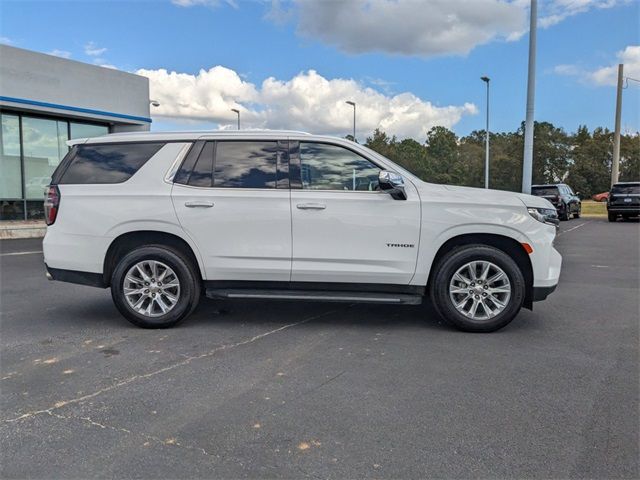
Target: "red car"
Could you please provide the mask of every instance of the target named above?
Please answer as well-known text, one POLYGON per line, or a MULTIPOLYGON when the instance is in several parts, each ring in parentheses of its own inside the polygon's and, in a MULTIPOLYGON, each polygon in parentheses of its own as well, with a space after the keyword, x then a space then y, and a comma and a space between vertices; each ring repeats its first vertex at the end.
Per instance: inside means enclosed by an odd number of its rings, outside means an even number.
POLYGON ((592 199, 595 201, 600 202, 606 202, 609 196, 609 192, 604 192, 602 193, 596 194, 592 196, 592 199))

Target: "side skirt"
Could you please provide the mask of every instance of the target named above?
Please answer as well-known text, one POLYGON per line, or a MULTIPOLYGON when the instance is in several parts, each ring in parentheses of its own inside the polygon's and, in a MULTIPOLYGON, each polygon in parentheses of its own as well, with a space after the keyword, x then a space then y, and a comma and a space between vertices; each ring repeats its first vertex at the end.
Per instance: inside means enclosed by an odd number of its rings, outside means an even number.
POLYGON ((276 299, 281 300, 290 300, 336 302, 345 302, 387 304, 409 304, 414 305, 422 303, 425 287, 400 285, 362 284, 322 283, 304 282, 242 282, 208 281, 205 285, 206 296, 210 298, 276 299))

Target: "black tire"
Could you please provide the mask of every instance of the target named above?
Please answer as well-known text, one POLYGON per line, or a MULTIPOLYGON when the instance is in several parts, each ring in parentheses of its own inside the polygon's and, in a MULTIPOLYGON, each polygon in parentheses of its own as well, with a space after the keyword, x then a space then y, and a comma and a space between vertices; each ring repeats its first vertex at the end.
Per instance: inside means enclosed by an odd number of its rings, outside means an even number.
POLYGON ((169 246, 159 245, 146 245, 135 249, 121 258, 114 269, 111 280, 111 292, 114 303, 122 315, 135 325, 144 328, 170 328, 188 316, 198 306, 201 290, 201 283, 197 268, 185 255, 169 246), (176 305, 164 315, 152 317, 141 314, 134 310, 126 300, 123 289, 125 277, 130 268, 144 260, 156 260, 168 266, 175 272, 180 284, 180 294, 176 305))
POLYGON ((514 260, 506 253, 498 249, 486 245, 474 244, 457 248, 446 254, 435 266, 430 292, 432 302, 437 312, 448 322, 460 330, 471 332, 491 332, 501 329, 513 320, 520 310, 524 301, 526 289, 526 285, 523 274, 514 260), (505 308, 495 316, 486 320, 474 320, 457 311, 449 294, 449 285, 456 271, 467 263, 479 260, 489 261, 502 269, 507 276, 512 289, 510 298, 505 308))
POLYGON ((612 213, 608 213, 608 221, 611 222, 615 222, 617 218, 617 215, 612 213))
POLYGON ((631 215, 622 215, 623 222, 624 221, 629 221, 631 219, 631 215))
POLYGON ((568 221, 570 217, 569 216, 569 206, 563 203, 564 207, 562 210, 563 214, 562 212, 559 216, 559 220, 564 221, 568 221))

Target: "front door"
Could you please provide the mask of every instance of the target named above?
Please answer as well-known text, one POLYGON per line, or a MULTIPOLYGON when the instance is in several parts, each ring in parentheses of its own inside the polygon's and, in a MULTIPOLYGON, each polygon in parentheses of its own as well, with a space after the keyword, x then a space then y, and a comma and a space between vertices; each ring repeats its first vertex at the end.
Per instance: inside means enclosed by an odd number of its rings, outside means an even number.
POLYGON ((380 167, 360 154, 341 146, 324 143, 300 142, 299 149, 292 149, 291 170, 299 175, 298 188, 294 188, 292 176, 291 202, 293 237, 292 282, 334 282, 392 284, 408 284, 414 275, 419 244, 420 226, 420 201, 415 187, 407 181, 407 200, 395 200, 389 195, 377 189, 380 167))
POLYGON ((261 141, 216 141, 196 143, 185 160, 183 167, 176 176, 172 194, 173 204, 179 220, 184 230, 196 243, 202 255, 207 280, 289 281, 291 269, 291 226, 290 197, 288 181, 288 163, 286 143, 271 140, 261 141))

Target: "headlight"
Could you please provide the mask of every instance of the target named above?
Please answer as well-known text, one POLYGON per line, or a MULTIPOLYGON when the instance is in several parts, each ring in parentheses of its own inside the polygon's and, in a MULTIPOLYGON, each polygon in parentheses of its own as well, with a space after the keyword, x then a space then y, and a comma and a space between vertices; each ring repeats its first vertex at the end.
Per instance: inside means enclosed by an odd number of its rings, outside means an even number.
POLYGON ((530 215, 539 222, 555 226, 559 226, 559 222, 556 209, 541 208, 529 207, 527 209, 530 215))

